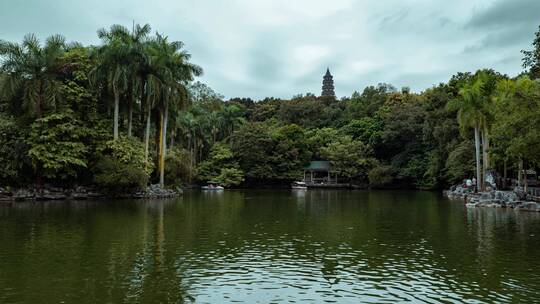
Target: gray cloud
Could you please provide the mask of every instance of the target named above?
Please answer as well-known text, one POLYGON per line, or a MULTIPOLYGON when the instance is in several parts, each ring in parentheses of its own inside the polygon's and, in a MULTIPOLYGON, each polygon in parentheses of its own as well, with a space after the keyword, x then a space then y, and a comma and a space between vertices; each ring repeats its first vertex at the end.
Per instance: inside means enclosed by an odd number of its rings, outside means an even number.
POLYGON ((536 0, 515 0, 511 1, 505 0, 497 0, 486 8, 485 10, 480 10, 476 12, 468 23, 467 26, 475 28, 485 29, 486 28, 494 28, 519 27, 523 25, 530 26, 537 26, 540 21, 539 12, 540 14, 540 1, 536 0))
POLYGON ((413 3, 399 0, 372 1, 366 0, 335 0, 331 1, 297 0, 257 0, 206 1, 188 0, 120 1, 96 0, 92 1, 0 0, 0 39, 20 41, 25 33, 33 32, 42 38, 55 33, 62 33, 70 40, 77 40, 86 44, 97 44, 96 29, 114 24, 150 23, 153 29, 165 34, 172 40, 182 40, 193 56, 191 61, 202 66, 205 72, 201 80, 227 97, 250 97, 257 99, 272 96, 289 98, 295 94, 309 92, 320 94, 322 76, 328 66, 333 73, 338 96, 350 95, 353 91, 380 82, 392 83, 396 87, 408 86, 418 91, 447 80, 457 71, 473 71, 479 68, 492 68, 513 76, 521 71, 520 50, 530 48, 534 33, 540 23, 540 0, 467 0, 445 1, 419 0, 413 3))

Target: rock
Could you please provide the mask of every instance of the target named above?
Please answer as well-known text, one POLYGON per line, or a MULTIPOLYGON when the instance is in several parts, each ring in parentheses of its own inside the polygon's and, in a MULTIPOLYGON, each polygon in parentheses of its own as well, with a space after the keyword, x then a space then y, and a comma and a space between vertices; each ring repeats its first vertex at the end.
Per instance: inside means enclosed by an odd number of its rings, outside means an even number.
POLYGON ((540 212, 540 204, 539 204, 535 202, 530 202, 530 201, 528 202, 523 202, 516 207, 517 210, 530 211, 536 212, 540 212))
POLYGON ((97 192, 89 192, 86 194, 88 198, 101 198, 105 196, 104 194, 97 192))
POLYGON ((38 196, 36 196, 36 199, 41 200, 64 200, 68 197, 67 196, 61 193, 49 193, 51 194, 46 194, 38 196))
POLYGON ((70 197, 76 200, 84 200, 88 199, 88 197, 87 193, 76 192, 72 192, 70 196, 72 196, 70 197))
POLYGON ((20 189, 16 191, 13 194, 13 199, 16 200, 20 200, 33 199, 35 198, 35 194, 33 191, 22 189, 20 189))

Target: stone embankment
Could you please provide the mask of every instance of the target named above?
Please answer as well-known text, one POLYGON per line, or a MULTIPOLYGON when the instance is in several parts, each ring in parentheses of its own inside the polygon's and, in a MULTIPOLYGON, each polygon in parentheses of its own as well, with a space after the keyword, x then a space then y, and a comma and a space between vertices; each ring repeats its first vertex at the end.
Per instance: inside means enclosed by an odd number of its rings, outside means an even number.
POLYGON ((512 191, 502 191, 494 190, 487 192, 474 193, 471 188, 464 188, 457 186, 444 192, 445 195, 451 199, 462 199, 468 208, 482 207, 513 208, 511 209, 526 211, 540 212, 540 203, 534 201, 532 196, 528 195, 522 188, 517 187, 512 191))
POLYGON ((12 189, 0 187, 0 201, 10 202, 13 201, 38 200, 82 200, 93 199, 118 198, 127 199, 131 198, 135 199, 150 198, 168 198, 178 196, 182 194, 182 189, 164 189, 157 185, 150 185, 146 190, 130 193, 114 194, 110 194, 91 187, 86 187, 80 186, 72 188, 63 188, 46 186, 39 191, 37 188, 28 188, 12 189))

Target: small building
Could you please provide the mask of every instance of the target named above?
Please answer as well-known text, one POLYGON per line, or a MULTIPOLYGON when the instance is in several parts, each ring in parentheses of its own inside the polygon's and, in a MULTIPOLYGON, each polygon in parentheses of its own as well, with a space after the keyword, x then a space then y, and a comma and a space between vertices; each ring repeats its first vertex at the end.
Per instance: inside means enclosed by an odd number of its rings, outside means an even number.
POLYGON ((304 168, 304 182, 309 185, 314 185, 318 184, 323 185, 333 185, 338 184, 338 176, 337 172, 333 171, 332 172, 331 163, 328 161, 317 160, 319 161, 311 161, 309 165, 304 168))

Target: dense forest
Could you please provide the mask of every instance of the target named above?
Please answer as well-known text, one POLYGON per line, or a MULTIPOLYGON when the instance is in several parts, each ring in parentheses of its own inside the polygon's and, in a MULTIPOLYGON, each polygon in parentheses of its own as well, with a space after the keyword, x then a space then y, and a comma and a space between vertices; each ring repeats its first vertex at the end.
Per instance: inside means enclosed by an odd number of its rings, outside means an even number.
POLYGON ((102 44, 95 46, 67 43, 61 35, 51 36, 42 43, 31 33, 20 42, 0 42, 0 186, 20 187, 49 184, 70 187, 78 185, 95 185, 109 191, 127 191, 144 188, 150 183, 168 187, 197 184, 212 180, 229 187, 268 184, 286 184, 303 177, 303 168, 312 160, 329 160, 342 180, 367 187, 402 187, 428 189, 443 188, 475 175, 482 182, 487 171, 495 171, 502 175, 514 176, 524 168, 537 168, 540 162, 540 28, 534 38, 531 49, 523 51, 523 73, 512 78, 490 69, 455 74, 446 82, 419 93, 385 84, 369 86, 340 99, 318 97, 310 93, 286 100, 271 98, 255 101, 248 98, 234 98, 227 100, 206 85, 195 80, 204 70, 192 62, 182 42, 169 40, 167 36, 151 33, 150 25, 136 26, 131 30, 119 25, 97 31, 102 44))

